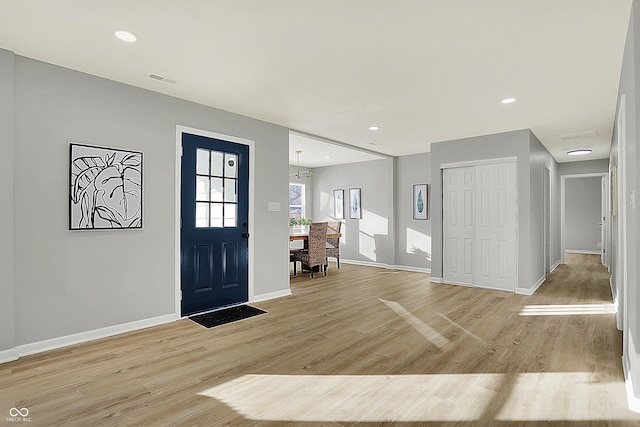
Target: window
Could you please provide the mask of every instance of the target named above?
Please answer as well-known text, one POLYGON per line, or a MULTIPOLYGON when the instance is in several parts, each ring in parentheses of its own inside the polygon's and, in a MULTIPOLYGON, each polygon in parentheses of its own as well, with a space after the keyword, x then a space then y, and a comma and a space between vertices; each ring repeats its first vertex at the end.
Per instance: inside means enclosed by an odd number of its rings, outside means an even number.
POLYGON ((198 148, 196 163, 196 227, 205 228, 236 227, 237 207, 238 200, 237 195, 237 154, 228 153, 198 148))
POLYGON ((293 218, 298 220, 304 216, 304 211, 305 191, 304 184, 290 183, 289 186, 289 218, 293 218))

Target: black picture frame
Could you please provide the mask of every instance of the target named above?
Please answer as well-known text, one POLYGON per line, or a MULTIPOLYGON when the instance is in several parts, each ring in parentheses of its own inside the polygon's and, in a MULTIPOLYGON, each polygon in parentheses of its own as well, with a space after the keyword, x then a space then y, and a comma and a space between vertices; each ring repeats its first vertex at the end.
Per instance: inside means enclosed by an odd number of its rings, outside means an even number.
POLYGON ((141 229, 143 224, 143 152, 70 143, 69 154, 69 230, 122 229, 141 229))
POLYGON ((428 201, 428 184, 413 184, 413 220, 426 220, 429 218, 428 211, 429 204, 428 201))

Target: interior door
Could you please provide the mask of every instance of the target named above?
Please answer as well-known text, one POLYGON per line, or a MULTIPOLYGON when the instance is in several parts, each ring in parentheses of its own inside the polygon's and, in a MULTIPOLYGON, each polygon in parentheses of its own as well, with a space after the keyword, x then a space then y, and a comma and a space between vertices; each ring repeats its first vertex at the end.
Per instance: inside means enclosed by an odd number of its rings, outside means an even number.
POLYGON ((474 167, 462 167, 458 168, 444 169, 443 174, 443 249, 444 253, 443 260, 443 280, 448 283, 473 284, 474 246, 474 167))
POLYGON ((476 218, 476 227, 475 234, 476 242, 474 276, 474 286, 515 291, 516 283, 517 248, 516 243, 516 204, 515 193, 516 187, 515 176, 516 168, 514 162, 509 162, 475 166, 476 218))
POLYGON ((185 133, 182 137, 181 204, 181 280, 182 300, 181 307, 183 316, 248 301, 248 210, 249 196, 248 192, 249 170, 248 163, 249 149, 246 145, 185 133))

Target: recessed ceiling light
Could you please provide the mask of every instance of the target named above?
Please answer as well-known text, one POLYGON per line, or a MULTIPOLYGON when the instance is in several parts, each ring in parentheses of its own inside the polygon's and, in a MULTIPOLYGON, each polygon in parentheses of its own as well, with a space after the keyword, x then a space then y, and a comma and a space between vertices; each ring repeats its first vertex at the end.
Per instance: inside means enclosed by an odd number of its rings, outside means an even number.
POLYGON ((505 104, 509 104, 515 102, 516 100, 516 98, 510 97, 511 98, 506 98, 501 101, 501 103, 505 104))
POLYGON ((331 159, 331 156, 327 155, 323 157, 325 158, 323 159, 331 159))
POLYGON ((590 149, 575 149, 577 150, 572 150, 567 152, 568 155, 584 155, 589 154, 593 151, 590 149))
POLYGON ((379 126, 377 126, 373 125, 375 126, 370 126, 368 129, 372 131, 374 131, 379 130, 379 126))
POLYGON ((122 30, 117 30, 119 31, 115 31, 115 36, 119 39, 126 42, 135 42, 137 39, 136 35, 128 31, 122 30))

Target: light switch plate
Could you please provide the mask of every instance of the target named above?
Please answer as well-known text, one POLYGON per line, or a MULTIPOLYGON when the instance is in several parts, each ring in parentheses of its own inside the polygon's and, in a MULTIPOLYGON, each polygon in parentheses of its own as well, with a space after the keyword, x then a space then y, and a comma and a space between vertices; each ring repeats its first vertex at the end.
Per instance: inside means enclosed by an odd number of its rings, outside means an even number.
POLYGON ((280 210, 280 203, 273 202, 269 202, 268 205, 268 211, 273 212, 279 212, 280 210))

